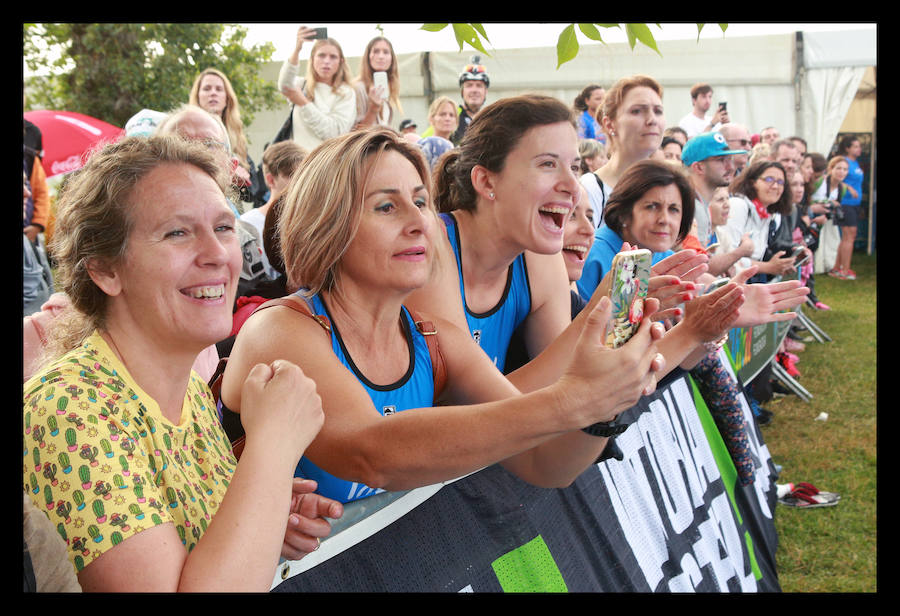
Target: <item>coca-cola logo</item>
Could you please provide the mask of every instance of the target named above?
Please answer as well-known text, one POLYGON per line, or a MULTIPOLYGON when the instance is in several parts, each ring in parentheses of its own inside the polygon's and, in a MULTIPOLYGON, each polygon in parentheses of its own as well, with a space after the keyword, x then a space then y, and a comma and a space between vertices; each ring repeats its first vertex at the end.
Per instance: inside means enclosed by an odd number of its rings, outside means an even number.
POLYGON ((82 160, 81 155, 72 155, 65 159, 58 161, 53 161, 51 165, 51 175, 55 175, 67 173, 74 171, 82 167, 82 160))

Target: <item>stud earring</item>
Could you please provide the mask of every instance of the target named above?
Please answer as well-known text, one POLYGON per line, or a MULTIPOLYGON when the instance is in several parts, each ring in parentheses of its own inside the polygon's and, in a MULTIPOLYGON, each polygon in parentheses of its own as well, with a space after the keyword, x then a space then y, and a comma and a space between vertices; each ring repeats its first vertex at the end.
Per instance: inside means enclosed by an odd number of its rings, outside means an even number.
POLYGON ((494 192, 490 192, 489 195, 489 197, 492 201, 495 197, 495 193, 494 192))

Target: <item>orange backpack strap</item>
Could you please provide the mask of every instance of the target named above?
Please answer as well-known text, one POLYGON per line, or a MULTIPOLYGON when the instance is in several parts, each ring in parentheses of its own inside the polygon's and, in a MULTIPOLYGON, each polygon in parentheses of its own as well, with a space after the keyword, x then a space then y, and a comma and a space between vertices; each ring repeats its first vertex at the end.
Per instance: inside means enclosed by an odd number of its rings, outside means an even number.
POLYGON ((433 370, 434 386, 434 395, 435 401, 446 386, 447 378, 446 368, 440 347, 438 333, 436 328, 432 321, 424 320, 415 312, 408 308, 417 329, 424 337, 430 353, 433 370))
POLYGON ((264 303, 254 310, 254 313, 269 307, 278 306, 285 306, 312 318, 329 333, 331 332, 331 327, 329 319, 323 315, 314 315, 306 301, 293 295, 283 297, 270 300, 264 303))

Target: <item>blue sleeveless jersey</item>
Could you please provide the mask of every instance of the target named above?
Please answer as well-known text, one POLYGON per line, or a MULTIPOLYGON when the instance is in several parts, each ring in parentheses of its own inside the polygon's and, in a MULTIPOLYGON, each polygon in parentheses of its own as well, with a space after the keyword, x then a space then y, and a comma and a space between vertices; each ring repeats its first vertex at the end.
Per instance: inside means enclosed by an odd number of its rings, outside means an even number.
MULTIPOLYGON (((433 406, 434 384, 431 358, 425 338, 416 328, 414 321, 405 307, 402 311, 402 327, 408 343, 410 366, 406 374, 398 381, 389 385, 377 385, 372 383, 360 372, 344 347, 341 337, 324 303, 316 294, 310 301, 314 314, 327 316, 331 322, 331 338, 333 350, 339 361, 346 366, 365 388, 378 412, 385 416, 412 408, 427 408, 433 406)), ((303 456, 293 476, 316 480, 318 484, 317 493, 344 503, 373 495, 384 490, 371 488, 361 483, 341 479, 325 471, 303 456)))
POLYGON ((466 303, 461 256, 459 230, 452 215, 444 213, 440 215, 445 224, 450 241, 456 257, 459 275, 460 290, 464 305, 466 318, 470 332, 475 340, 493 361, 499 370, 504 371, 507 351, 514 332, 530 313, 531 307, 531 295, 524 255, 520 254, 510 266, 505 289, 499 301, 492 309, 480 314, 472 312, 466 303))

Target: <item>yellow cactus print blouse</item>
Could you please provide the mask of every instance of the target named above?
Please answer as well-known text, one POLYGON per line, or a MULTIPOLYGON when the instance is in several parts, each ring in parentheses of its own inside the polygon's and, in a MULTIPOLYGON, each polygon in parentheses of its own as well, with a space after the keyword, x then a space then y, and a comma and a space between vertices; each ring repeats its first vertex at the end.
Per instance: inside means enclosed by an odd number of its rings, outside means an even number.
POLYGON ((192 371, 179 424, 173 424, 163 416, 157 404, 136 383, 100 335, 95 331, 79 348, 70 352, 24 384, 24 415, 23 468, 24 488, 36 506, 49 517, 66 543, 69 557, 77 573, 111 547, 144 530, 160 524, 173 523, 186 549, 190 552, 202 535, 222 501, 237 464, 206 383, 192 371))

